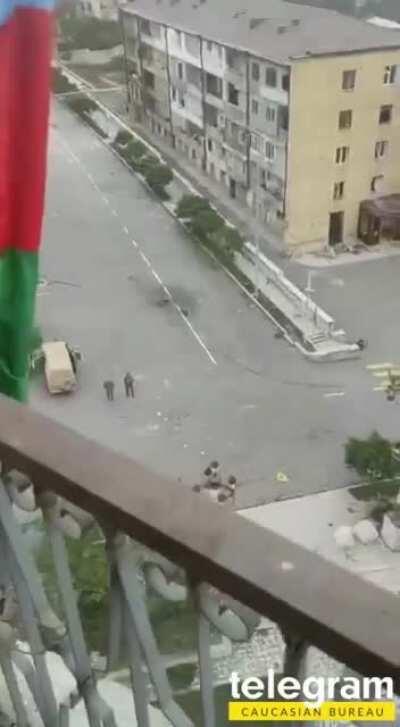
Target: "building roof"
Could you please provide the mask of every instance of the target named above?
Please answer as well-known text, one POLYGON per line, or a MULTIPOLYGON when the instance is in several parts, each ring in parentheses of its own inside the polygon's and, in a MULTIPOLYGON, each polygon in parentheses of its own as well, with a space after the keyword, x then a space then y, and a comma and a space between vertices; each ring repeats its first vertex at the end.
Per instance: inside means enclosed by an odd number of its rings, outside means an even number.
POLYGON ((342 54, 386 48, 400 48, 400 31, 382 28, 361 20, 323 9, 290 3, 283 0, 128 0, 122 9, 158 23, 163 23, 217 42, 249 52, 254 55, 284 64, 290 64, 294 59, 335 54, 342 54))

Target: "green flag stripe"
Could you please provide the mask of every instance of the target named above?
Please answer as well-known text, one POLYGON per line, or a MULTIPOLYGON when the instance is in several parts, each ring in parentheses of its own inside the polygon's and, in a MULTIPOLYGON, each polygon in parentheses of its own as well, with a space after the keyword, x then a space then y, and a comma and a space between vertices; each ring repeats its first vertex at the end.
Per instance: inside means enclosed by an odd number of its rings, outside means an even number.
POLYGON ((33 331, 36 289, 38 277, 38 255, 34 253, 10 249, 0 257, 0 391, 5 394, 21 401, 25 400, 27 396, 29 355, 33 338, 33 331))

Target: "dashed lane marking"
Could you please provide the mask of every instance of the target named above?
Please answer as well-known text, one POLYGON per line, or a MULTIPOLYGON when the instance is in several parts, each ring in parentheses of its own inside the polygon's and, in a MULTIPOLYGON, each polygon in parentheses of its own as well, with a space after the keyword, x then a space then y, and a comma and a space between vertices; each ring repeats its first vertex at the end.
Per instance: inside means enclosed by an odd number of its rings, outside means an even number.
MULTIPOLYGON (((171 302, 181 318, 189 329, 195 339, 207 356, 213 365, 218 365, 216 360, 199 334, 189 320, 177 302, 176 302, 168 288, 163 282, 159 275, 153 268, 151 263, 136 241, 132 239, 130 243, 138 250, 141 257, 149 269, 154 278, 156 279, 171 302)), ((70 147, 69 143, 62 139, 62 142, 67 152, 73 159, 88 179, 103 201, 107 206, 111 205, 109 199, 104 195, 102 191, 94 180, 91 174, 70 147)), ((116 212, 113 208, 111 211, 114 216, 118 216, 116 212)))
POLYGON ((326 398, 330 398, 341 397, 345 396, 345 392, 332 392, 328 393, 325 393, 324 396, 326 398))

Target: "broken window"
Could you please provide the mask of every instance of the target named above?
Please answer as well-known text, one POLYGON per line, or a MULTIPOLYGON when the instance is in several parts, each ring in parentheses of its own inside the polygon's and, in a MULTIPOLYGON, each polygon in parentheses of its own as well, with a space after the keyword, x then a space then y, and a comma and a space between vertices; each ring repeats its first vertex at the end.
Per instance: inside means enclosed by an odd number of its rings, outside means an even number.
POLYGON ((391 105, 384 105, 380 107, 379 123, 382 124, 386 124, 391 122, 392 118, 393 106, 391 105))
POLYGON ((352 110, 345 110, 340 112, 339 117, 339 129, 343 130, 344 129, 350 129, 352 125, 352 110))
POLYGON ((239 106, 239 91, 233 84, 229 82, 228 85, 228 102, 232 104, 232 105, 239 106))
POLYGON ((350 90, 354 90, 355 86, 356 78, 356 71, 354 70, 347 70, 343 72, 342 79, 342 89, 350 91, 350 90))

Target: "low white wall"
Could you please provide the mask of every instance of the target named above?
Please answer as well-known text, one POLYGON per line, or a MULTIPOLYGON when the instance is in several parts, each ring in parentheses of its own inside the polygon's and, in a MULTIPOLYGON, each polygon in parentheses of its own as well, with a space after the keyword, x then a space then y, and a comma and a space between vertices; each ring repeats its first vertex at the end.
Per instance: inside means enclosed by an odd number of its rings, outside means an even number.
POLYGON ((123 54, 123 48, 122 44, 110 49, 98 50, 91 50, 85 49, 73 50, 71 53, 71 57, 67 63, 72 63, 90 65, 103 65, 107 63, 115 57, 122 56, 123 54))

